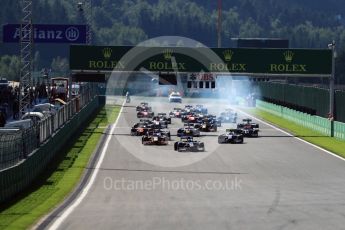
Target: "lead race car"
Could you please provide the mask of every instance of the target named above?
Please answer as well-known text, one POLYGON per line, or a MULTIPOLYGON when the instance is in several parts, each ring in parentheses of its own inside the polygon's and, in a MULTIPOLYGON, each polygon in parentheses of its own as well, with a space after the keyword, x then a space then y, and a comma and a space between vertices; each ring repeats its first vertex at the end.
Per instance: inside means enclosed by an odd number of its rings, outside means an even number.
POLYGON ((189 152, 203 152, 205 151, 205 147, 203 142, 193 140, 193 137, 182 137, 179 139, 181 140, 174 143, 174 150, 180 152, 184 151, 189 152))
POLYGON ((258 137, 259 128, 259 124, 255 123, 253 123, 251 119, 243 119, 242 121, 244 122, 237 124, 237 129, 240 129, 245 137, 258 137))
POLYGON ((242 144, 244 139, 242 130, 238 129, 227 129, 225 134, 220 134, 222 135, 218 136, 218 142, 219 144, 228 143, 240 143, 242 144))

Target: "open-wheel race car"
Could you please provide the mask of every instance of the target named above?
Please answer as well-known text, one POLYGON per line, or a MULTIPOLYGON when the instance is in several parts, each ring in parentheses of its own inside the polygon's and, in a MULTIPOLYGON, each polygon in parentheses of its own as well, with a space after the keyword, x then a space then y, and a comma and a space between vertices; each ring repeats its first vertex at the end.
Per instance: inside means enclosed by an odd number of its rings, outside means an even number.
POLYGON ((171 117, 167 116, 167 114, 165 113, 158 113, 157 116, 161 122, 162 121, 163 121, 167 123, 167 124, 171 124, 171 117))
POLYGON ((188 136, 195 137, 199 137, 200 135, 200 130, 193 125, 195 124, 191 124, 185 123, 183 128, 178 129, 177 132, 177 136, 180 137, 188 136))
POLYGON ((193 137, 181 137, 180 141, 175 142, 174 145, 174 150, 180 152, 184 151, 189 152, 201 152, 205 151, 205 147, 203 142, 193 140, 193 137))
POLYGON ((206 114, 204 115, 208 114, 208 109, 206 108, 202 105, 198 104, 199 105, 196 105, 193 109, 194 112, 202 114, 206 114))
POLYGON ((150 107, 149 106, 147 102, 142 102, 137 106, 136 107, 136 111, 149 110, 153 109, 150 107))
POLYGON ((167 124, 164 122, 162 122, 158 120, 142 119, 140 119, 140 122, 143 122, 147 124, 149 128, 154 129, 165 129, 167 128, 167 124))
POLYGON ((184 113, 181 117, 181 121, 185 123, 197 123, 199 122, 199 118, 200 118, 198 115, 193 112, 188 112, 184 113))
POLYGON ((243 119, 242 121, 244 122, 237 124, 237 129, 243 130, 242 131, 243 135, 246 137, 258 137, 259 128, 259 124, 255 123, 253 123, 251 119, 243 119))
POLYGON ((220 122, 227 123, 236 123, 237 121, 237 112, 233 110, 229 109, 225 110, 227 111, 221 113, 219 117, 219 119, 222 121, 220 122))
POLYGON ((216 121, 217 120, 215 120, 211 118, 205 118, 197 125, 194 126, 197 127, 200 131, 207 132, 217 132, 218 125, 216 121))
POLYGON ((228 143, 243 143, 243 134, 242 130, 238 129, 227 129, 225 134, 222 134, 218 136, 218 142, 219 144, 228 143))
POLYGON ((215 115, 208 114, 203 116, 202 117, 201 121, 203 122, 204 121, 208 121, 210 123, 214 123, 218 126, 216 127, 221 127, 222 123, 220 119, 215 116, 215 115))
POLYGON ((183 114, 183 109, 179 108, 174 108, 173 110, 169 112, 169 117, 174 118, 181 118, 182 112, 183 114))
POLYGON ((156 125, 159 125, 163 128, 167 128, 168 126, 168 122, 160 117, 158 116, 154 116, 152 119, 152 123, 156 125))
POLYGON ((188 104, 184 106, 186 107, 184 108, 187 112, 193 109, 193 105, 188 104))
POLYGON ((146 134, 142 136, 142 144, 145 145, 167 145, 169 140, 170 140, 170 132, 157 129, 150 129, 146 134))
POLYGON ((140 121, 139 123, 133 124, 135 125, 131 128, 130 135, 133 136, 141 136, 146 134, 148 130, 152 129, 152 124, 146 121, 140 121))
POLYGON ((138 112, 137 113, 137 118, 152 118, 154 116, 154 112, 153 112, 150 110, 142 110, 138 112))

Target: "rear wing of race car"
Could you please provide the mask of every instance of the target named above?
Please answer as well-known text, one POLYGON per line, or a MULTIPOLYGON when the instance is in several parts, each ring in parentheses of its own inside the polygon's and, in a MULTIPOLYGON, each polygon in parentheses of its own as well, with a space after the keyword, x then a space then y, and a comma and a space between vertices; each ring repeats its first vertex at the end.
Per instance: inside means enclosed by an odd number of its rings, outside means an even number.
POLYGON ((240 129, 226 129, 226 132, 233 132, 240 131, 240 129))
POLYGON ((253 123, 251 124, 245 123, 243 124, 238 124, 237 127, 239 129, 243 129, 241 128, 247 127, 248 129, 249 125, 251 129, 258 130, 259 128, 259 124, 253 123))
POLYGON ((193 141, 193 137, 189 136, 181 136, 180 139, 180 141, 186 140, 187 141, 193 141))
POLYGON ((259 124, 255 123, 252 123, 251 126, 253 129, 259 129, 259 124))
POLYGON ((168 114, 164 113, 158 113, 157 116, 166 116, 168 114))
POLYGON ((185 125, 183 126, 188 127, 194 127, 195 125, 195 123, 190 123, 188 122, 183 124, 185 125))
POLYGON ((227 133, 233 132, 237 134, 241 134, 244 132, 240 129, 226 129, 226 133, 227 133))
POLYGON ((248 123, 252 122, 252 120, 247 118, 248 119, 244 119, 241 121, 248 123))

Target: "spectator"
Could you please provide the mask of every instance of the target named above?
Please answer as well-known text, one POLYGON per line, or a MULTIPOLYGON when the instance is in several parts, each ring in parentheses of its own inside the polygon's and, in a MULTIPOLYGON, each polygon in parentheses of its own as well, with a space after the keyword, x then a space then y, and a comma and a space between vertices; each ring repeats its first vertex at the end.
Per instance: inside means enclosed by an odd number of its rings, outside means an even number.
POLYGON ((48 97, 47 88, 45 84, 43 82, 39 87, 39 93, 38 91, 39 95, 39 99, 41 103, 43 101, 41 100, 45 98, 46 100, 48 97))
POLYGON ((6 118, 3 112, 1 110, 0 113, 0 127, 4 127, 6 123, 6 118))
POLYGON ((63 83, 62 85, 61 83, 57 89, 58 98, 60 98, 62 100, 66 101, 66 90, 63 83))
POLYGON ((41 101, 40 99, 42 99, 38 96, 40 95, 39 92, 40 86, 38 82, 35 87, 34 96, 34 104, 37 104, 37 97, 38 99, 38 103, 42 102, 41 101))
POLYGON ((51 102, 54 102, 55 97, 56 99, 57 93, 56 84, 54 83, 51 90, 51 94, 50 98, 51 102))
POLYGON ((329 112, 327 115, 327 119, 331 121, 335 120, 334 119, 333 114, 329 112))
POLYGON ((12 107, 13 111, 13 119, 19 119, 19 103, 18 99, 15 99, 13 103, 13 109, 12 107))
POLYGON ((35 98, 34 93, 34 91, 31 87, 29 90, 30 104, 30 106, 33 106, 34 100, 34 96, 35 98))

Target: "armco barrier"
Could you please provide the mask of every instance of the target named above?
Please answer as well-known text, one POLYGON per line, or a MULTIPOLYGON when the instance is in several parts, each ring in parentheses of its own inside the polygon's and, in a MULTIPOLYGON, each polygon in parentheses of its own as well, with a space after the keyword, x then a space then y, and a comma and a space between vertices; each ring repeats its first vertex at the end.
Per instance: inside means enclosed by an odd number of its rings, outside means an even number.
MULTIPOLYGON (((257 100, 256 104, 258 108, 259 108, 273 114, 291 121, 326 135, 330 136, 331 132, 331 121, 325 118, 319 117, 320 116, 315 116, 300 112, 281 106, 259 100, 257 100)), ((345 140, 345 123, 334 121, 334 136, 340 139, 345 140)))
POLYGON ((16 165, 0 172, 0 204, 21 191, 31 184, 37 177, 48 165, 51 161, 65 146, 68 141, 78 132, 100 107, 104 105, 104 98, 100 96, 96 97, 86 106, 70 120, 44 144, 41 147, 30 154, 27 159, 16 165))

